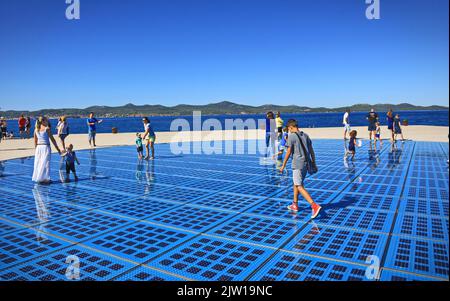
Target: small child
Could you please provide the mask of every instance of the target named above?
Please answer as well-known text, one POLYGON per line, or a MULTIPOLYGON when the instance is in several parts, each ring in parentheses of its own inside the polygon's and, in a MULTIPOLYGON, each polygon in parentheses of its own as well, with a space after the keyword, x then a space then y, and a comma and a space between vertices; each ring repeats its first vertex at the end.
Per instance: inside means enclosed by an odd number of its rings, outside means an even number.
POLYGON ((66 148, 66 152, 62 155, 65 159, 66 171, 66 178, 65 182, 69 182, 70 180, 69 178, 71 170, 74 175, 75 182, 76 181, 78 181, 78 178, 76 174, 75 163, 76 161, 79 166, 80 164, 75 152, 73 150, 73 145, 71 144, 66 148))
POLYGON ((347 159, 347 157, 350 153, 352 155, 351 159, 353 162, 356 152, 356 148, 357 132, 356 130, 352 130, 349 134, 350 138, 348 149, 345 154, 344 158, 347 159))
POLYGON ((380 141, 380 147, 382 147, 383 143, 381 137, 381 129, 380 122, 377 122, 376 124, 376 128, 375 141, 374 139, 375 143, 375 151, 376 149, 376 145, 377 141, 380 141))
POLYGON ((282 160, 282 156, 286 148, 286 145, 288 137, 288 129, 289 128, 285 127, 282 132, 281 139, 278 144, 278 150, 277 157, 278 160, 282 160))
POLYGON ((138 154, 138 158, 141 159, 143 158, 143 142, 142 137, 140 133, 137 133, 136 136, 136 145, 138 154))

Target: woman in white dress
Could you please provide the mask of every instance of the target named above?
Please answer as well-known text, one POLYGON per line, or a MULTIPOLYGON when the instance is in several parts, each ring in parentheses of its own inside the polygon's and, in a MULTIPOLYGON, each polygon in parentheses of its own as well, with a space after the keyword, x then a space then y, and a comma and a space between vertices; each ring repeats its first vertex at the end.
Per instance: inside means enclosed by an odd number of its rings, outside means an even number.
POLYGON ((52 134, 48 121, 47 117, 39 117, 36 124, 34 135, 34 141, 36 150, 35 155, 34 168, 32 180, 40 184, 50 184, 51 181, 50 176, 50 168, 51 150, 50 141, 52 142, 59 154, 62 154, 52 134))

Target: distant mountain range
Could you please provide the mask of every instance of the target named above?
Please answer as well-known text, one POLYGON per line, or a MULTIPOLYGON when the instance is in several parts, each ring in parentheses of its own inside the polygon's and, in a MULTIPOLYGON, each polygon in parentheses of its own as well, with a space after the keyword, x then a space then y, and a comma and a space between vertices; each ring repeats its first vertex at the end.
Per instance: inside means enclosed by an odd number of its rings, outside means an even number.
POLYGON ((141 105, 127 104, 123 106, 114 107, 106 106, 94 106, 83 109, 68 108, 66 109, 44 109, 36 111, 0 111, 0 116, 8 118, 16 118, 22 114, 33 117, 43 115, 51 117, 61 116, 76 117, 82 117, 87 115, 91 112, 95 112, 96 116, 103 117, 148 116, 170 116, 191 115, 193 111, 201 111, 203 115, 234 114, 260 114, 270 111, 286 113, 306 113, 329 112, 342 112, 349 108, 352 111, 369 111, 372 107, 377 111, 383 112, 392 108, 395 111, 432 110, 448 110, 448 107, 435 105, 429 106, 416 106, 408 103, 396 104, 377 104, 373 105, 369 104, 357 104, 350 106, 334 108, 319 107, 315 108, 304 106, 290 105, 286 106, 276 105, 251 106, 238 104, 231 102, 226 101, 204 105, 191 105, 183 104, 171 107, 160 105, 141 105))

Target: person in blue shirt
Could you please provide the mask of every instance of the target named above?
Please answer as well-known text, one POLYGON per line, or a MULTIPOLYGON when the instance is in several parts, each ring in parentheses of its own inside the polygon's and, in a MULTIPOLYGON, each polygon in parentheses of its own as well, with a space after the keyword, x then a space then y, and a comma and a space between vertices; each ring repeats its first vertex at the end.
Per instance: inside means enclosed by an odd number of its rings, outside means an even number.
POLYGON ((278 145, 278 151, 277 155, 279 157, 276 159, 281 160, 283 159, 283 154, 286 148, 286 146, 289 134, 288 131, 288 127, 284 128, 281 136, 281 139, 278 145))
MULTIPOLYGON (((348 155, 351 155, 351 160, 353 161, 355 157, 356 151, 356 146, 361 147, 361 143, 358 143, 357 145, 357 132, 356 130, 352 130, 349 135, 350 135, 350 138, 348 148, 345 153, 344 158, 344 160, 347 160, 348 155)), ((359 142, 361 142, 360 140, 359 142)))
POLYGON ((392 110, 393 109, 390 109, 387 114, 386 116, 388 128, 389 131, 391 131, 391 140, 393 143, 394 139, 394 114, 392 110))
POLYGON ((70 180, 69 181, 70 172, 72 172, 76 181, 78 181, 78 178, 76 172, 75 165, 75 161, 79 166, 80 164, 75 152, 73 150, 73 145, 71 144, 66 148, 66 152, 61 156, 65 159, 66 167, 66 177, 65 182, 69 182, 70 180))
POLYGON ((96 135, 96 125, 102 123, 103 121, 104 120, 99 120, 94 117, 94 113, 92 111, 89 115, 89 117, 87 120, 88 129, 89 145, 95 147, 96 147, 95 137, 96 135))

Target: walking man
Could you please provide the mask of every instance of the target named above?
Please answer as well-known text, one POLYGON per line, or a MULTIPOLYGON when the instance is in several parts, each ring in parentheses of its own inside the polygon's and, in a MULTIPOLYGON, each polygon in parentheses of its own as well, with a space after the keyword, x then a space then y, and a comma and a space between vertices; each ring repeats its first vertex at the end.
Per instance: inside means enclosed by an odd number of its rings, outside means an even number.
POLYGON ((293 203, 287 207, 289 211, 297 212, 299 211, 298 204, 298 199, 300 193, 311 206, 312 210, 312 219, 316 218, 321 210, 321 206, 314 202, 310 195, 304 186, 304 181, 306 177, 308 170, 307 164, 311 164, 315 167, 315 156, 311 141, 308 135, 300 131, 296 120, 289 120, 287 126, 290 134, 288 138, 287 145, 288 149, 282 166, 280 172, 284 170, 290 157, 292 156, 293 185, 294 193, 293 203))
POLYGON ((89 117, 87 120, 88 129, 88 133, 89 143, 91 147, 96 147, 96 143, 95 139, 96 135, 96 125, 101 123, 104 121, 102 120, 98 120, 94 117, 94 113, 92 111, 89 115, 89 117))
POLYGON ((348 139, 347 138, 347 133, 349 134, 351 131, 350 122, 349 124, 349 119, 350 109, 347 109, 343 117, 344 133, 344 140, 348 139))

